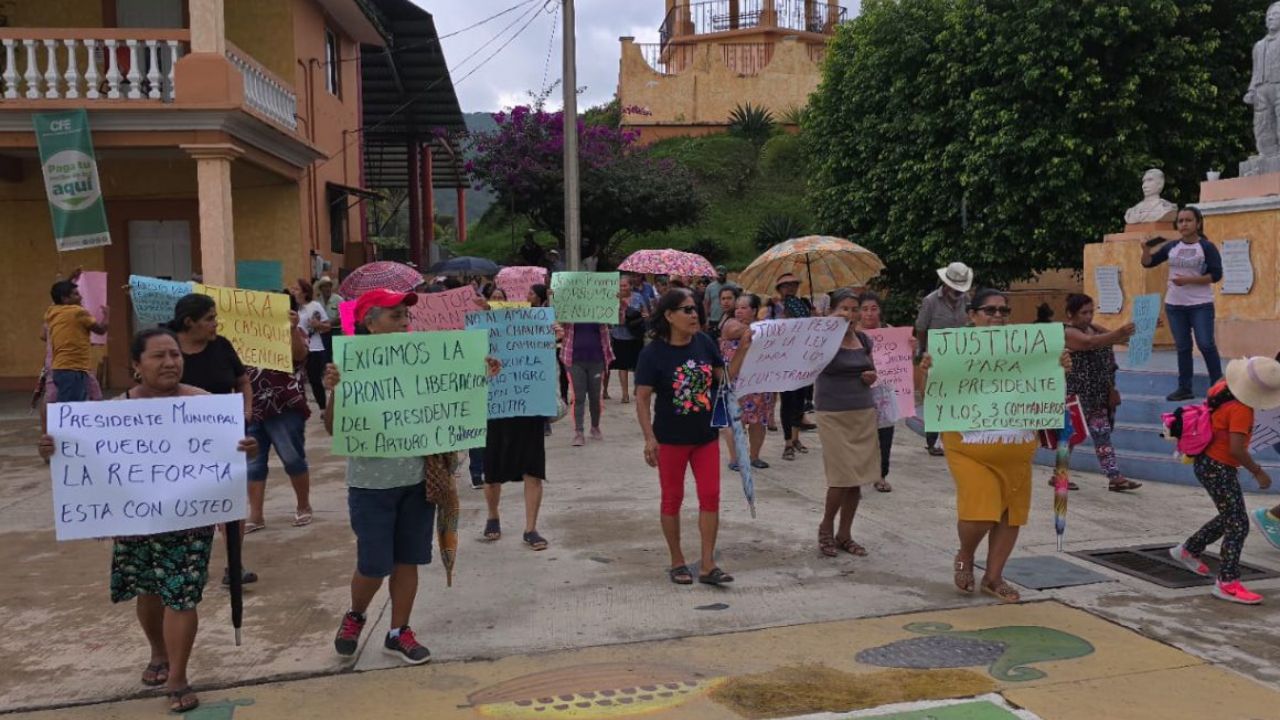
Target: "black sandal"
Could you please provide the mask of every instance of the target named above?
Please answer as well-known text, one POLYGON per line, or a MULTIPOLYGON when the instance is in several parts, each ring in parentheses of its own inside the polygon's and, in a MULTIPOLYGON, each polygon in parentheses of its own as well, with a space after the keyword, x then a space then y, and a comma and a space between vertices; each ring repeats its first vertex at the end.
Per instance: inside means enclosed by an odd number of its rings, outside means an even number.
POLYGON ((160 663, 148 664, 143 672, 141 682, 144 686, 151 687, 158 687, 166 684, 168 679, 169 662, 165 661, 160 663), (151 676, 150 681, 147 675, 151 676))
POLYGON ((712 569, 709 573, 699 576, 698 582, 704 584, 718 586, 734 582, 734 577, 724 572, 717 567, 712 569))
POLYGON ((489 518, 486 522, 483 534, 485 540, 490 541, 497 541, 501 536, 501 531, 500 520, 497 518, 489 518))
POLYGON ((192 688, 189 685, 178 690, 166 692, 171 704, 169 710, 170 714, 180 715, 190 712, 198 708, 200 704, 199 700, 192 688), (184 701, 190 699, 189 703, 184 701))
POLYGON ((693 576, 689 568, 685 565, 681 565, 670 569, 667 571, 671 582, 678 585, 691 585, 693 582, 693 576))
POLYGON ((541 551, 547 549, 549 544, 547 540, 540 535, 537 531, 523 533, 523 542, 535 551, 541 551))

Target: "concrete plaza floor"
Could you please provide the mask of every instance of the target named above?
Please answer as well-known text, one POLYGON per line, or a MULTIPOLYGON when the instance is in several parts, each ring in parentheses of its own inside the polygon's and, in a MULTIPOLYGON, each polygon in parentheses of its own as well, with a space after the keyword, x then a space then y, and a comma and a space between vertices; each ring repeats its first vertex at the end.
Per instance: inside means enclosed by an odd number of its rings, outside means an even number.
MULTIPOLYGON (((319 422, 309 424, 315 524, 290 528, 293 496, 276 461, 268 487, 268 528, 247 538, 246 563, 263 578, 246 593, 245 645, 233 646, 225 592, 215 586, 222 551, 215 553, 190 675, 211 713, 198 718, 523 717, 524 706, 503 707, 525 692, 582 691, 561 676, 526 678, 548 669, 639 664, 653 670, 647 684, 674 682, 668 667, 691 671, 696 682, 812 662, 856 674, 877 669, 854 658, 862 650, 927 634, 904 629, 914 623, 946 623, 963 632, 1013 626, 1044 627, 1083 639, 1097 651, 1082 659, 1052 660, 1039 680, 995 682, 1004 698, 1044 718, 1280 718, 1279 579, 1253 583, 1271 602, 1260 607, 1234 607, 1211 598, 1206 589, 1167 590, 1070 557, 1064 559, 1105 575, 1105 582, 1042 592, 1025 590, 1023 607, 995 607, 989 598, 958 595, 949 569, 955 546, 952 484, 943 459, 927 456, 919 438, 900 429, 894 452, 893 494, 867 493, 854 532, 871 556, 824 559, 816 551, 816 526, 825 489, 817 435, 805 436, 814 452, 783 463, 777 434, 770 434, 764 457, 774 466, 757 474, 758 518, 750 518, 735 475, 725 475, 719 562, 739 579, 732 588, 678 587, 666 582, 666 551, 657 525, 657 474, 643 463, 633 410, 612 400, 607 406, 604 441, 573 449, 565 422, 548 441, 549 471, 541 530, 552 544, 538 554, 521 546, 522 494, 512 486, 503 501, 504 538, 495 544, 482 542, 483 498, 463 485, 462 540, 454 586, 447 589, 438 564, 425 571, 412 624, 434 655, 433 667, 350 674, 397 664, 379 649, 387 624, 385 591, 374 604, 364 646, 354 662, 334 655, 331 638, 346 604, 355 543, 347 524, 342 459, 331 457, 319 422)), ((108 603, 109 542, 55 543, 47 470, 34 455, 35 422, 10 412, 0 422, 0 568, 0 650, 8 661, 0 679, 0 712, 52 708, 38 718, 159 718, 167 705, 136 682, 148 655, 131 606, 108 603)), ((1194 488, 1150 484, 1132 496, 1106 492, 1103 477, 1079 474, 1068 517, 1068 550, 1179 541, 1214 513, 1206 495, 1194 488)), ((1014 557, 1056 554, 1048 473, 1037 467, 1032 517, 1014 557)), ((739 717, 716 701, 700 696, 670 707, 646 706, 661 717, 739 717)), ((1254 534, 1246 545, 1245 561, 1280 569, 1280 555, 1254 534)), ((697 539, 691 488, 686 503, 685 550, 694 558, 697 539)))

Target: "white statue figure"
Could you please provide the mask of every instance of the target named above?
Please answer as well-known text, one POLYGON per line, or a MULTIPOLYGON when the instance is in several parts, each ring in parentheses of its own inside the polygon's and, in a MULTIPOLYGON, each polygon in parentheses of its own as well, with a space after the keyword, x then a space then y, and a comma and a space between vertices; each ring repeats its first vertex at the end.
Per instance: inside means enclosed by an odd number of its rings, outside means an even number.
POLYGON ((1144 199, 1140 202, 1126 211, 1124 220, 1128 224, 1151 223, 1165 221, 1171 221, 1176 215, 1177 209, 1176 205, 1160 197, 1165 185, 1165 175, 1161 170, 1152 168, 1145 172, 1142 178, 1142 188, 1144 199))
POLYGON ((1244 102, 1254 107, 1254 130, 1258 154, 1263 158, 1280 157, 1280 1, 1270 5, 1266 13, 1267 36, 1255 44, 1252 55, 1252 75, 1248 91, 1244 97, 1244 102))

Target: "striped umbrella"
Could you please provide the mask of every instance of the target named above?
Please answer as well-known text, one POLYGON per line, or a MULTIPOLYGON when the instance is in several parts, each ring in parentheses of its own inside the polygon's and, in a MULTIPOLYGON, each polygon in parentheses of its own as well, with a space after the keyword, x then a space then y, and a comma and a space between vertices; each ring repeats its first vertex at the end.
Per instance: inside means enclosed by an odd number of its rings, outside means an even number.
POLYGON ((717 273, 713 265, 701 255, 673 249, 643 249, 633 253, 617 267, 621 271, 648 274, 694 277, 716 277, 717 273))
POLYGON ((354 300, 366 292, 376 289, 383 289, 403 293, 411 292, 424 281, 423 277, 417 270, 401 263, 388 261, 379 261, 360 266, 350 273, 342 282, 338 293, 348 300, 354 300))
POLYGON ((828 293, 840 288, 864 286, 884 269, 884 264, 875 254, 859 245, 844 239, 826 236, 806 236, 785 241, 764 252, 739 275, 738 282, 746 291, 767 297, 775 293, 777 279, 785 274, 794 274, 802 280, 799 294, 811 296, 821 293, 828 293))

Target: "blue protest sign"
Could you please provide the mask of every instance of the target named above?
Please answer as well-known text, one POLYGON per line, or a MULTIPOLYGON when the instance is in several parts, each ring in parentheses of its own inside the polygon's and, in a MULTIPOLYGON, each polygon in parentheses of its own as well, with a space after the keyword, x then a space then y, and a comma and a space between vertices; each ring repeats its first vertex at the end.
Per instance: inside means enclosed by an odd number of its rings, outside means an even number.
POLYGON ((143 276, 131 275, 129 279, 129 293, 136 320, 136 328, 140 329, 169 321, 173 318, 176 301, 192 292, 192 284, 188 282, 169 281, 143 276))
POLYGON ((484 329, 489 332, 490 354, 502 363, 501 373, 489 381, 488 418, 531 417, 553 417, 557 414, 558 368, 555 354, 554 313, 553 308, 514 308, 509 309, 469 313, 466 317, 467 329, 484 329))
POLYGON ((1144 366, 1151 359, 1155 332, 1160 313, 1161 298, 1160 294, 1149 294, 1135 297, 1133 301, 1132 320, 1136 329, 1128 344, 1127 367, 1135 368, 1144 366))

